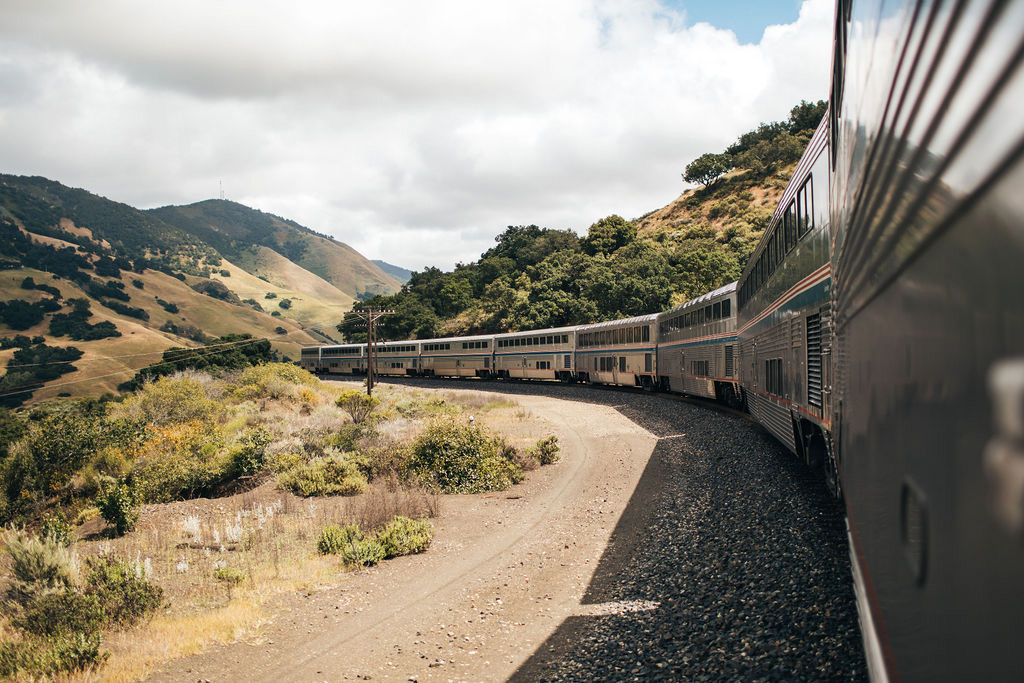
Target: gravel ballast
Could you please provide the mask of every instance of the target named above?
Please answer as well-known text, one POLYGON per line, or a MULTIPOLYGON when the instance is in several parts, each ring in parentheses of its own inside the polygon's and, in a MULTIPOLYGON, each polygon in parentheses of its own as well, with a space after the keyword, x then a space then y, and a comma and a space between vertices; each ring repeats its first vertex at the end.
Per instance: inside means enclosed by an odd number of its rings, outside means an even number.
POLYGON ((759 427, 744 418, 690 403, 642 393, 554 385, 434 381, 429 384, 527 394, 543 393, 562 398, 612 406, 661 439, 585 595, 579 616, 569 617, 519 670, 513 680, 624 680, 641 679, 708 680, 813 680, 827 679, 863 680, 867 677, 861 645, 842 507, 828 495, 819 475, 812 473, 759 427))

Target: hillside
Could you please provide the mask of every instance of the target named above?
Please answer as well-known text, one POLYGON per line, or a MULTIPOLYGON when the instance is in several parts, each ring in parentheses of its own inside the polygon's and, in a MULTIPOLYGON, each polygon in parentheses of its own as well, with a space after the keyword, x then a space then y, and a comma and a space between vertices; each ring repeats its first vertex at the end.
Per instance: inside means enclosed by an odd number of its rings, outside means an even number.
MULTIPOLYGON (((196 346, 209 339, 236 333, 271 339, 277 352, 295 359, 301 346, 332 341, 338 336, 334 327, 356 297, 265 245, 242 245, 245 236, 274 241, 264 234, 238 232, 229 244, 243 263, 227 260, 214 245, 148 212, 43 178, 1 175, 0 182, 0 364, 11 366, 0 380, 0 394, 34 385, 34 400, 60 394, 93 395, 112 390, 169 347, 196 346)), ((291 242, 281 242, 290 253, 311 252, 303 261, 333 275, 359 295, 398 285, 351 248, 287 223, 291 242), (353 265, 345 278, 339 275, 347 262, 353 265)), ((235 213, 258 213, 236 204, 235 213)))
POLYGON ((382 260, 375 259, 371 261, 382 269, 386 273, 392 276, 402 284, 408 282, 414 271, 388 263, 382 260))
MULTIPOLYGON (((220 254, 252 274, 267 276, 265 248, 271 250, 300 267, 325 280, 353 299, 397 292, 401 283, 349 246, 313 231, 292 221, 225 200, 208 200, 185 206, 169 206, 151 210, 147 213, 214 247, 220 254)), ((280 286, 296 288, 281 281, 280 286)))

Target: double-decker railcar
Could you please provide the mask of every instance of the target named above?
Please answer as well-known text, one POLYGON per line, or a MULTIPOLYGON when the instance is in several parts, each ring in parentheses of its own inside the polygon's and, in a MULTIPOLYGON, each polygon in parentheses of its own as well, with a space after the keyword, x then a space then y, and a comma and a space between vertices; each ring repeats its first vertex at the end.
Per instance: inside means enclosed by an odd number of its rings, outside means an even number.
POLYGON ((331 345, 320 347, 319 361, 317 366, 319 372, 323 374, 352 375, 360 375, 365 374, 366 370, 365 344, 344 344, 340 345, 331 345))
POLYGON ((473 336, 423 340, 419 341, 421 370, 419 374, 446 377, 492 377, 493 335, 478 335, 473 336))
POLYGON ((375 342, 372 351, 375 374, 382 376, 398 376, 415 375, 420 372, 419 350, 421 342, 417 341, 387 341, 385 342, 375 342))
POLYGON ((657 373, 659 387, 665 390, 720 400, 734 407, 742 403, 735 360, 736 332, 736 281, 658 315, 657 373))
POLYGON ((830 446, 831 267, 830 262, 831 235, 828 206, 829 188, 828 122, 825 118, 814 134, 737 286, 738 315, 739 373, 744 399, 749 412, 780 441, 812 467, 823 467, 830 487, 835 490, 839 485, 830 446))
POLYGON ((1024 3, 991 1, 932 3, 841 0, 838 4, 831 104, 833 136, 832 220, 837 229, 833 256, 837 398, 833 421, 843 480, 862 623, 872 676, 877 680, 1019 680, 1019 650, 1024 626, 1024 260, 1024 3))
POLYGON ((576 373, 579 380, 597 384, 605 384, 654 388, 656 381, 657 313, 620 320, 577 326, 576 331, 576 373))
POLYGON ((567 382, 575 380, 575 363, 576 327, 563 327, 532 331, 498 334, 494 336, 494 364, 495 374, 500 377, 515 379, 557 379, 567 382))
POLYGON ((302 347, 300 351, 300 367, 308 372, 316 374, 320 373, 320 354, 323 347, 319 346, 302 347))

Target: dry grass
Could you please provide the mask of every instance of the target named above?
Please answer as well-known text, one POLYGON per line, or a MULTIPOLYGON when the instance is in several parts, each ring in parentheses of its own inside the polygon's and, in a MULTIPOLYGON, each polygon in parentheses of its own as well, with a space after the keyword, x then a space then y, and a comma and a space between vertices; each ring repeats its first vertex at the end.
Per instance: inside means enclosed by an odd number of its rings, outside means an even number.
POLYGON ((168 607, 146 626, 107 637, 106 643, 113 655, 101 672, 85 675, 84 680, 138 680, 163 661, 198 653, 217 643, 226 643, 255 634, 267 618, 267 602, 281 594, 301 590, 316 590, 343 582, 345 570, 336 558, 318 555, 315 541, 324 526, 354 522, 368 530, 380 529, 397 514, 413 518, 434 517, 440 513, 440 498, 421 490, 404 487, 397 480, 377 481, 360 496, 303 499, 278 489, 272 481, 248 492, 221 499, 201 499, 145 507, 137 532, 116 540, 96 539, 76 544, 79 554, 114 554, 146 562, 152 567, 151 579, 165 590, 168 607), (215 579, 215 572, 223 566, 242 570, 246 577, 236 588, 215 579))

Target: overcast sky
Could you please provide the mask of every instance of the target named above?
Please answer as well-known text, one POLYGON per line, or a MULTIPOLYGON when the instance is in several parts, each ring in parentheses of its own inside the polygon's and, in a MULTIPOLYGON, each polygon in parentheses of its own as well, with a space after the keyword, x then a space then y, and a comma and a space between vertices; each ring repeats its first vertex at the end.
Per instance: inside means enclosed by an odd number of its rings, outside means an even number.
POLYGON ((731 19, 712 6, 744 3, 688 0, 554 0, 502 2, 342 2, 183 0, 173 2, 0 0, 0 172, 40 175, 142 208, 188 203, 218 196, 221 182, 227 198, 286 217, 351 244, 366 256, 413 268, 475 260, 507 225, 535 224, 585 233, 590 224, 612 212, 632 219, 668 203, 684 189, 680 175, 686 163, 702 153, 720 150, 760 121, 783 119, 798 100, 826 98, 833 0, 764 0, 748 17, 739 7, 731 19))

